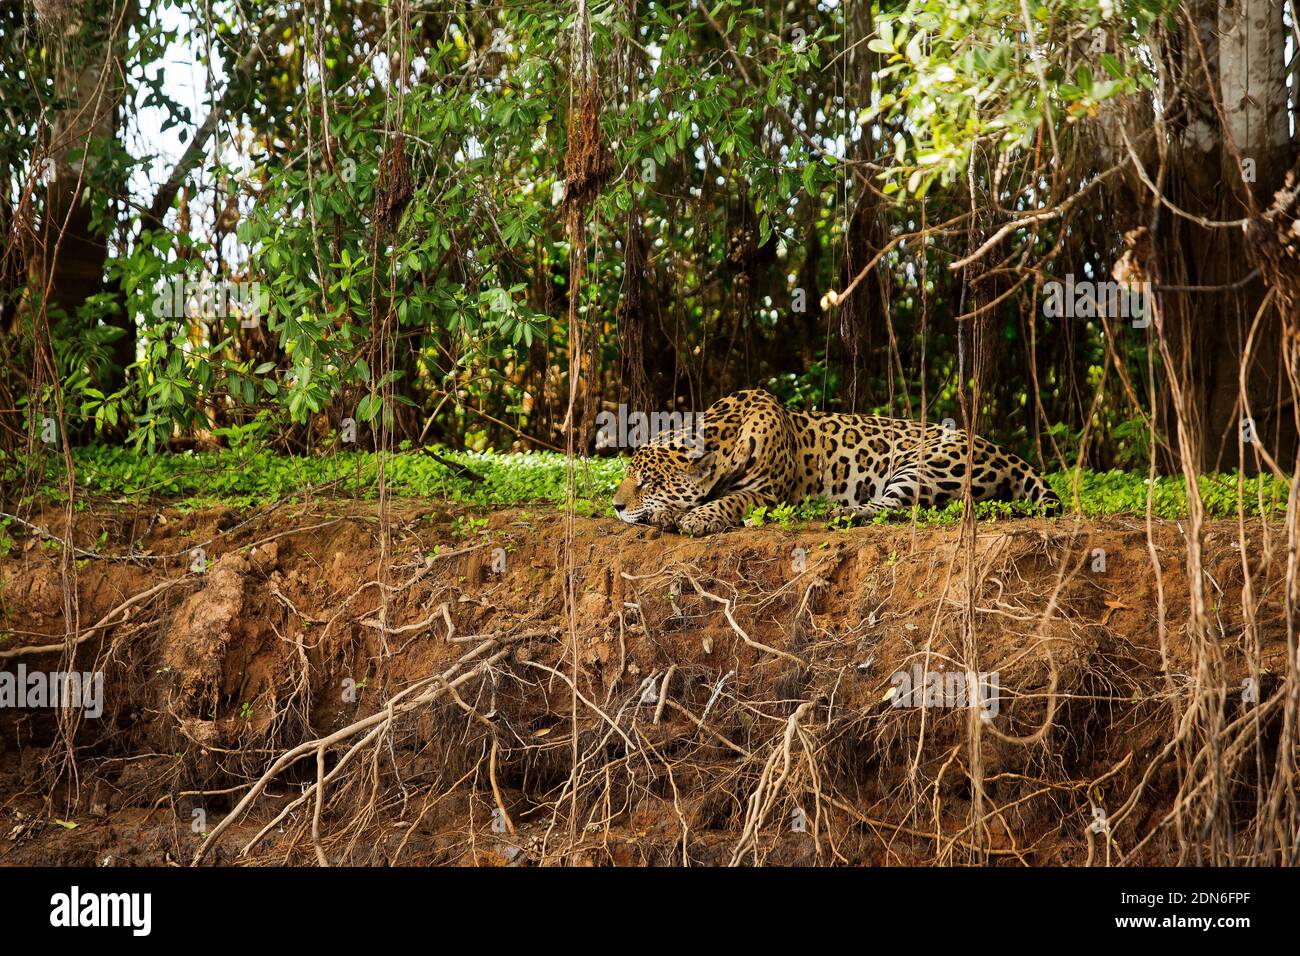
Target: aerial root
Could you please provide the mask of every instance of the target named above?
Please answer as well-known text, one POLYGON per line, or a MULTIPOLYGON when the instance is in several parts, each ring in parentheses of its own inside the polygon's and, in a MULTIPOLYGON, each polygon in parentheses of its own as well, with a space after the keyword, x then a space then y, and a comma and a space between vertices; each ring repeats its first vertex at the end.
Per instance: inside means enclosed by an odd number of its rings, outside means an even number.
POLYGON ((270 782, 288 767, 314 751, 318 756, 318 778, 302 795, 287 806, 240 851, 245 856, 257 842, 295 808, 314 795, 317 802, 313 825, 313 839, 319 859, 325 860, 319 845, 319 820, 325 784, 335 777, 357 752, 389 730, 396 718, 420 710, 444 694, 450 695, 458 687, 483 674, 511 653, 511 647, 500 647, 501 639, 490 638, 469 651, 447 670, 417 682, 395 696, 384 709, 359 720, 325 737, 305 742, 287 751, 269 767, 236 806, 209 834, 191 860, 191 865, 198 865, 224 831, 242 817, 270 782), (329 774, 324 774, 324 753, 328 748, 363 733, 329 774), (464 665, 490 650, 491 654, 470 669, 458 674, 464 665))

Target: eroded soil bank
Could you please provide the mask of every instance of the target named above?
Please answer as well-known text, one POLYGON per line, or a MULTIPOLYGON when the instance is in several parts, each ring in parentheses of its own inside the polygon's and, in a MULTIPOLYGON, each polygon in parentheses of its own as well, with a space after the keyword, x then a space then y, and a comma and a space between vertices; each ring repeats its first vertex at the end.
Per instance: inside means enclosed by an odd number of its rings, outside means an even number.
MULTIPOLYGON (((104 504, 76 517, 77 555, 21 527, 0 567, 4 618, 0 673, 70 671, 103 674, 102 710, 0 707, 0 863, 110 865, 218 863, 371 864, 669 864, 1190 863, 1200 858, 1273 861, 1255 833, 1286 827, 1290 752, 1280 742, 1288 670, 1283 602, 1284 535, 1274 526, 1248 528, 1244 567, 1235 521, 1211 524, 1205 538, 1206 622, 1191 629, 1184 528, 1129 520, 984 523, 973 543, 956 527, 758 528, 697 540, 539 509, 478 515, 419 500, 390 501, 382 524, 374 503, 321 500, 264 511, 149 509, 104 504), (914 700, 898 673, 920 677, 914 700)), ((44 529, 63 528, 59 509, 31 516, 44 529)))

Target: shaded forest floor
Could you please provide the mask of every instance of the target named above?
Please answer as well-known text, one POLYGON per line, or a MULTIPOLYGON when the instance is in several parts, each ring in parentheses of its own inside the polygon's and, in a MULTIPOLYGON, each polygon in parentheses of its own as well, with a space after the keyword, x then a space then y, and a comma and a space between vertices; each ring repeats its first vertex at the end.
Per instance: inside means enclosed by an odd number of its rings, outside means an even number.
MULTIPOLYGON (((1210 771, 1172 756, 1170 742, 1190 699, 1213 693, 1221 725, 1253 728, 1215 789, 1245 852, 1260 779, 1277 744, 1276 709, 1252 721, 1241 689, 1255 662, 1266 701, 1287 669, 1281 582, 1286 540, 1275 524, 1249 523, 1245 551, 1258 603, 1258 650, 1243 636, 1238 522, 1211 522, 1204 554, 1215 636, 1198 653, 1187 633, 1184 523, 1120 518, 982 522, 973 543, 956 526, 762 527, 696 540, 539 507, 479 512, 424 499, 387 502, 388 553, 374 502, 322 499, 262 511, 101 503, 76 517, 77 562, 64 567, 62 547, 18 526, 1 568, 0 670, 103 672, 103 715, 32 708, 0 708, 0 864, 122 865, 208 863, 484 864, 876 864, 1177 862, 1178 844, 1167 822, 1185 777, 1210 771), (899 707, 901 673, 943 672, 944 697, 899 707), (965 670, 996 675, 997 692, 972 709, 959 699, 965 670), (73 578, 81 641, 73 660, 39 646, 63 643, 73 578), (270 779, 261 775, 285 750, 332 736, 270 779)), ((41 528, 62 528, 62 511, 54 506, 30 518, 41 528)))

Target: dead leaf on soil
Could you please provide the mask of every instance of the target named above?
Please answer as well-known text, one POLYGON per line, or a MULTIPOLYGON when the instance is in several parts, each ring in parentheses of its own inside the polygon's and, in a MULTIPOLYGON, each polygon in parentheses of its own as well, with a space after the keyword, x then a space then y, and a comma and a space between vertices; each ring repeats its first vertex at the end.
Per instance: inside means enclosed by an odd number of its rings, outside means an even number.
POLYGON ((1111 599, 1106 602, 1106 609, 1101 618, 1099 623, 1103 626, 1107 625, 1112 614, 1117 610, 1131 610, 1132 608, 1116 599, 1111 599))

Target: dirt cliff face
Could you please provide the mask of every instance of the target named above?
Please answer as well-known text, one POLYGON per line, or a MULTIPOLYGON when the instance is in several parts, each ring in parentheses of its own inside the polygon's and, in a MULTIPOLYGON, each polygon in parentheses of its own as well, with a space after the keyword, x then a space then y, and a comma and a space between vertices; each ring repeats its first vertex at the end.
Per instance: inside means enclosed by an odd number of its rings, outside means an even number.
MULTIPOLYGON (((63 565, 59 545, 24 536, 0 563, 5 634, 0 669, 103 673, 103 714, 27 706, 0 707, 0 863, 276 862, 382 864, 728 864, 1173 863, 1181 859, 1175 817, 1226 813, 1236 851, 1248 854, 1274 771, 1287 668, 1279 531, 1256 524, 1241 551, 1235 521, 1210 525, 1204 545, 1214 604, 1200 634, 1190 628, 1183 531, 1176 525, 1015 521, 980 525, 973 540, 958 527, 758 528, 697 540, 539 509, 469 516, 426 502, 392 501, 380 523, 373 504, 325 500, 265 512, 118 510, 80 518, 75 540, 102 555, 63 565), (75 647, 64 645, 64 589, 76 588, 75 647)), ((58 511, 32 520, 54 529, 58 511)))

